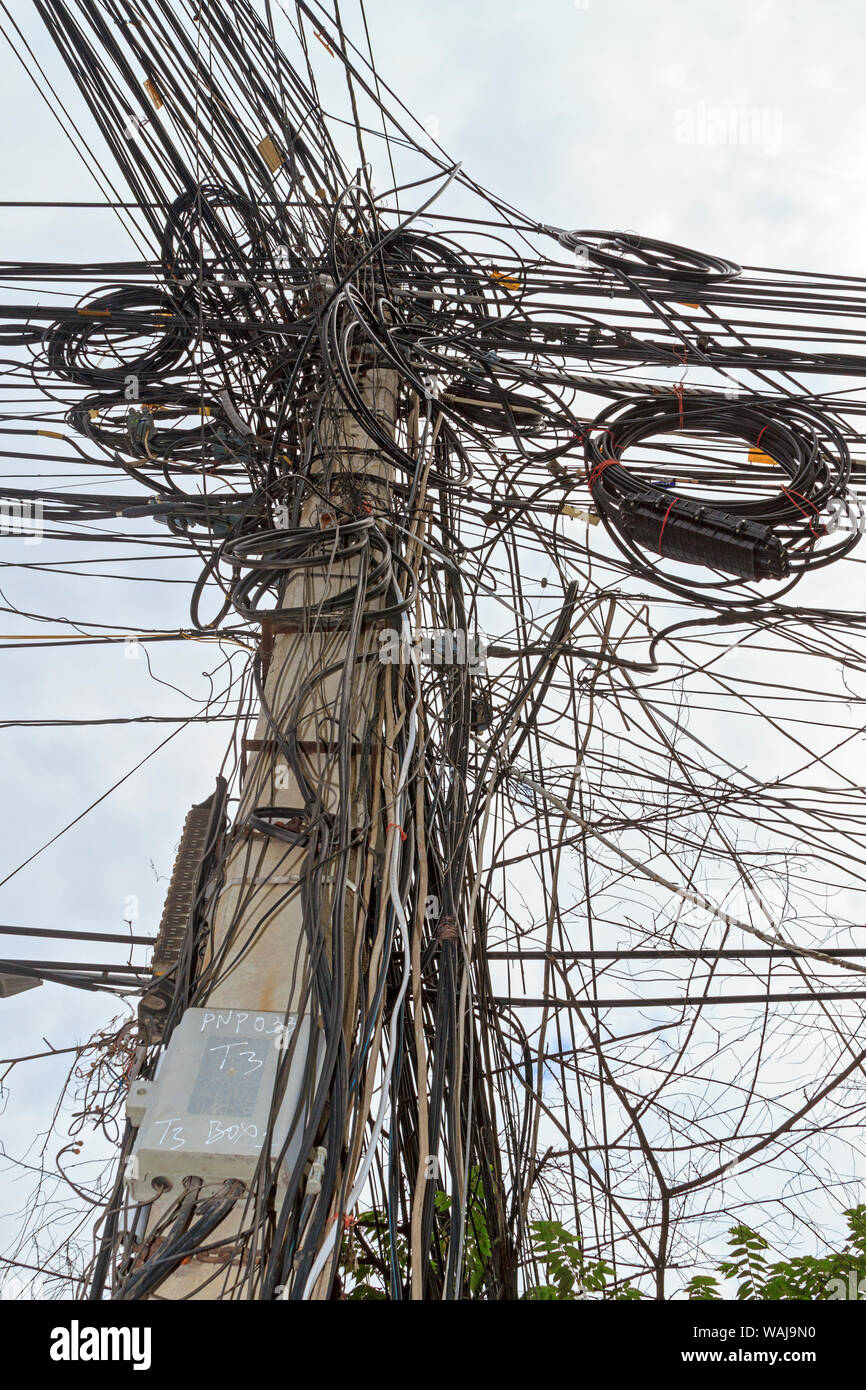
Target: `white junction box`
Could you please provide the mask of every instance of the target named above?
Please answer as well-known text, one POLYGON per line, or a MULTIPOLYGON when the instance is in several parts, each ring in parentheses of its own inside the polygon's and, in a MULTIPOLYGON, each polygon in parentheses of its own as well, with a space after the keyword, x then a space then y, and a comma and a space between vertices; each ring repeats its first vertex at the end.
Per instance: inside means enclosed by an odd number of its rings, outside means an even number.
POLYGON ((304 1078, 318 1070, 309 1055, 316 1037, 309 1018, 248 1010, 189 1008, 173 1032, 154 1081, 134 1080, 127 1098, 127 1116, 139 1132, 126 1167, 126 1178, 133 1201, 149 1201, 157 1194, 152 1181, 160 1177, 178 1189, 184 1177, 195 1175, 210 1183, 235 1178, 249 1184, 259 1162, 272 1107, 278 1067, 291 1047, 292 1056, 287 1083, 273 1128, 272 1153, 280 1152, 293 1121, 297 1118, 283 1167, 291 1170, 298 1157, 306 1116, 296 1114, 304 1091, 304 1078))

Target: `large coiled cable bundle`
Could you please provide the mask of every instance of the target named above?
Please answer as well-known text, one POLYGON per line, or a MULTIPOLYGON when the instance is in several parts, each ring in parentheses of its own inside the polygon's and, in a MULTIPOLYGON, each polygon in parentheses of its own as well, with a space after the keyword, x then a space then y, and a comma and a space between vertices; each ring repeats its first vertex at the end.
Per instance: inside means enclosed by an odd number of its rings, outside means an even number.
POLYGON ((850 455, 842 433, 828 417, 803 404, 763 400, 729 401, 720 396, 674 394, 670 400, 658 396, 610 406, 597 417, 585 438, 585 459, 589 487, 600 514, 618 547, 644 572, 673 589, 686 593, 691 585, 659 567, 660 558, 715 570, 741 581, 782 580, 826 564, 850 550, 858 538, 849 534, 824 545, 827 530, 823 514, 830 499, 844 495, 851 473, 850 455), (734 448, 734 462, 724 460, 704 470, 705 481, 681 476, 670 479, 664 487, 622 462, 625 452, 660 435, 688 436, 690 451, 695 437, 734 448), (785 481, 755 495, 754 466, 779 469, 785 481), (701 495, 700 489, 716 491, 716 497, 701 495))

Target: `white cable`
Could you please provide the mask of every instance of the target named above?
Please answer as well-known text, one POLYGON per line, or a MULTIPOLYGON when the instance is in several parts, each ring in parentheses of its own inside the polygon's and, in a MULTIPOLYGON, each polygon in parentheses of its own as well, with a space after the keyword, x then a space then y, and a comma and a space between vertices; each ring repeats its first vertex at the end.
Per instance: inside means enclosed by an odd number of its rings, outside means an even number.
MULTIPOLYGON (((400 842, 392 838, 389 865, 389 890, 394 909, 400 923, 403 943, 403 976, 393 1008, 389 1036, 389 1051, 382 1083, 380 1104, 367 1150, 346 1201, 346 1211, 350 1212, 359 1199, 367 1180, 388 1108, 390 1080, 397 1049, 396 1038, 402 1003, 408 988, 411 966, 409 925, 399 893, 399 854, 394 852, 394 846, 400 842)), ((409 738, 401 767, 395 806, 398 820, 391 830, 398 830, 404 811, 409 769, 417 738, 417 715, 421 694, 420 659, 413 649, 412 659, 416 669, 416 698, 409 715, 409 738)), ((301 1298, 307 1300, 330 1256, 342 1225, 335 1218, 309 1273, 301 1298)), ((406 611, 401 615, 404 637, 412 637, 406 611)))

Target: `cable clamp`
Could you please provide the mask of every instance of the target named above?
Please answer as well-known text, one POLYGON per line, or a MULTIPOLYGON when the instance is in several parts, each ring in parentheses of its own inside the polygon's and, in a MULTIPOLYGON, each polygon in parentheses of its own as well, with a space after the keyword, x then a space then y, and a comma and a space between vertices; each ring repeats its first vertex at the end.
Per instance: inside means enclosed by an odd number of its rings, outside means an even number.
POLYGON ((455 942, 460 939, 457 918, 452 914, 442 914, 439 920, 437 935, 438 942, 455 942))
POLYGON ((324 1172, 324 1166, 328 1150, 322 1146, 318 1146, 315 1150, 306 1187, 307 1195, 313 1196, 318 1195, 321 1191, 324 1172))

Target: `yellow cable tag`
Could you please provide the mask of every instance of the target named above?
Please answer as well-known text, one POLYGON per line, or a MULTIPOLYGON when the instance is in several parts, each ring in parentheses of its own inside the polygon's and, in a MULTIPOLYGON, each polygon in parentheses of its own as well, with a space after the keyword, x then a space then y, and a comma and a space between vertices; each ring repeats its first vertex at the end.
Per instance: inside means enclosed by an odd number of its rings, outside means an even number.
POLYGON ((598 515, 579 508, 574 507, 569 504, 563 504, 560 510, 562 514, 574 519, 581 520, 590 525, 597 525, 599 520, 598 515))
POLYGON ((267 166, 272 173, 277 173, 284 163, 283 157, 271 136, 267 135, 259 143, 257 148, 267 166))
POLYGON ((489 278, 495 280, 505 288, 516 291, 520 290, 520 281, 494 268, 489 273, 489 278))
POLYGON ((748 461, 751 463, 755 463, 772 466, 778 466, 777 461, 761 450, 757 448, 749 448, 748 461))

